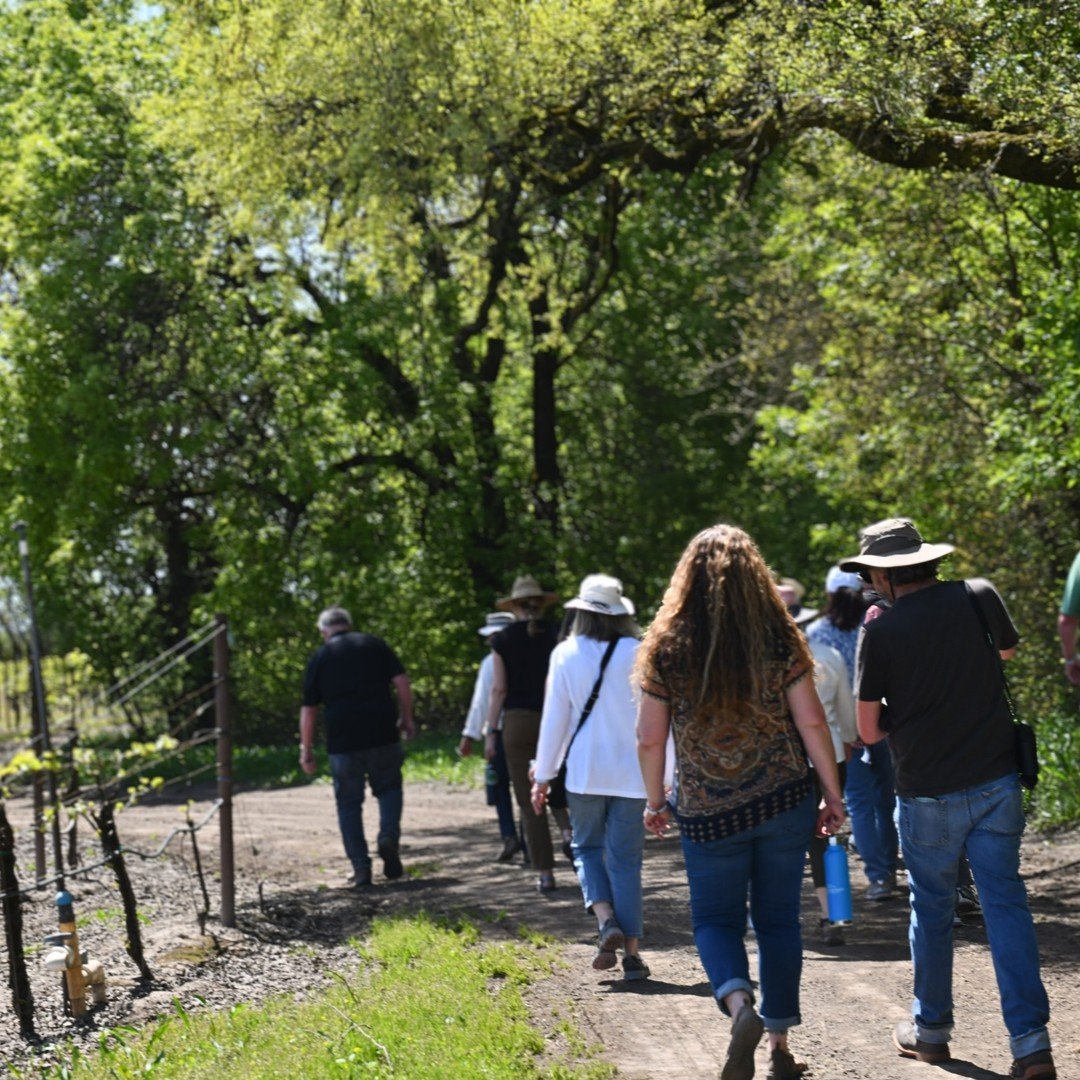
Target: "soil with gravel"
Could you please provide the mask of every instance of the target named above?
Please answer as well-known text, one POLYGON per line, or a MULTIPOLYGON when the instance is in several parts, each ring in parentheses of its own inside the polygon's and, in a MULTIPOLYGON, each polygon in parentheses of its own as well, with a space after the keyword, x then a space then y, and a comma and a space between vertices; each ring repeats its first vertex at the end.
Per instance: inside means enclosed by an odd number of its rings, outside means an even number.
MULTIPOLYGON (((571 867, 559 867, 557 891, 540 897, 527 869, 493 862, 498 843, 493 817, 480 791, 426 782, 406 787, 403 853, 407 874, 396 883, 383 880, 376 862, 375 886, 361 893, 348 886, 329 785, 241 793, 234 804, 237 881, 235 930, 218 922, 217 819, 197 836, 210 891, 211 914, 200 931, 202 903, 191 840, 177 838, 156 861, 130 860, 152 981, 143 983, 124 950, 121 903, 108 870, 71 880, 82 947, 106 964, 109 1000, 78 1023, 64 1014, 58 976, 43 971, 39 954, 30 958, 38 1039, 20 1039, 6 989, 0 1002, 0 1061, 19 1069, 63 1059, 70 1045, 92 1046, 104 1028, 144 1024, 175 1009, 223 1008, 287 993, 301 999, 328 983, 330 971, 354 972, 359 961, 350 944, 376 915, 423 911, 474 917, 489 937, 515 937, 522 925, 553 937, 565 960, 526 992, 532 1020, 547 1038, 548 1057, 565 1064, 605 1061, 623 1078, 715 1078, 723 1061, 730 1026, 715 1007, 692 941, 684 870, 678 840, 650 838, 646 845, 644 954, 653 974, 647 982, 629 983, 591 969, 595 926, 584 912, 571 867), (569 1038, 567 1020, 583 1038, 569 1038)), ((954 1061, 935 1067, 898 1058, 890 1043, 891 1027, 908 1016, 911 983, 905 899, 873 904, 860 899, 860 864, 852 862, 856 917, 845 946, 821 946, 810 880, 805 883, 802 1025, 791 1033, 792 1048, 811 1065, 813 1080, 917 1078, 936 1068, 964 1077, 1008 1077, 1010 1056, 983 926, 974 919, 956 932, 954 1061)), ((1053 1014, 1051 1029, 1061 1078, 1080 1076, 1080 831, 1026 838, 1024 861, 1053 1014)), ((125 847, 152 852, 185 817, 182 804, 162 802, 123 812, 117 822, 125 847)), ((25 941, 33 946, 56 927, 52 892, 34 892, 24 908, 25 941)), ((26 803, 9 801, 24 879, 32 860, 26 803)), ((192 790, 194 821, 212 804, 212 790, 192 790)), ((758 1076, 767 1072, 767 1053, 758 1048, 758 1076)))

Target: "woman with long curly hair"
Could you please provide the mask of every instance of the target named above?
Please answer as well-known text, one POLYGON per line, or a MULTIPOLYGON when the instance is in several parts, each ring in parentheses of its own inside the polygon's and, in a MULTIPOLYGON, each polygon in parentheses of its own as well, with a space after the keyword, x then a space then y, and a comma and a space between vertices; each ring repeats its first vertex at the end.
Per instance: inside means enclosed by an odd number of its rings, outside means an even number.
POLYGON ((735 526, 720 524, 700 532, 689 544, 676 567, 662 605, 639 650, 633 675, 643 691, 638 716, 639 757, 646 789, 645 828, 662 837, 674 817, 678 821, 687 870, 695 942, 720 1009, 733 1020, 722 1080, 746 1080, 754 1075, 754 1053, 764 1029, 769 1032, 770 1080, 797 1078, 805 1069, 788 1051, 787 1030, 800 1022, 799 999, 802 953, 799 919, 801 880, 809 835, 835 832, 845 819, 831 737, 813 682, 813 660, 804 639, 782 601, 769 570, 750 536, 735 526), (745 944, 747 898, 758 946, 761 1010, 757 1012, 745 944), (673 808, 664 798, 664 760, 669 730, 675 734, 678 798, 673 808), (807 757, 815 766, 823 794, 820 810, 813 789, 807 757))

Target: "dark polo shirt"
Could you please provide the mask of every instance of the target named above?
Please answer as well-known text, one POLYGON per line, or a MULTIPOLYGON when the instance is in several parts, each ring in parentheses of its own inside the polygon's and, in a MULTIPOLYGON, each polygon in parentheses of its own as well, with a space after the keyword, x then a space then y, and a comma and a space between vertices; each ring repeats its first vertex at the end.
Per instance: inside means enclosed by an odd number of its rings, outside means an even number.
POLYGON ((387 745, 398 741, 398 706, 391 684, 395 677, 405 673, 405 668, 394 652, 382 639, 370 634, 348 630, 334 635, 313 654, 307 665, 303 688, 303 705, 322 706, 329 754, 346 753, 387 745))

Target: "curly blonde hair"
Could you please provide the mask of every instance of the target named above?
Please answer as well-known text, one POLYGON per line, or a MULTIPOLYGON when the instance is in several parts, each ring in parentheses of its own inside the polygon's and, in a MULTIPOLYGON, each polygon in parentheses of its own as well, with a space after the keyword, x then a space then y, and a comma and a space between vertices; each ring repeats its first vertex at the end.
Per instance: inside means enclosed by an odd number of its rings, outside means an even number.
POLYGON ((779 655, 812 671, 813 662, 806 642, 778 593, 772 574, 750 536, 738 527, 721 523, 701 531, 691 540, 676 567, 657 616, 646 633, 635 663, 635 682, 660 681, 685 701, 690 720, 707 722, 724 717, 752 717, 760 712, 779 655))

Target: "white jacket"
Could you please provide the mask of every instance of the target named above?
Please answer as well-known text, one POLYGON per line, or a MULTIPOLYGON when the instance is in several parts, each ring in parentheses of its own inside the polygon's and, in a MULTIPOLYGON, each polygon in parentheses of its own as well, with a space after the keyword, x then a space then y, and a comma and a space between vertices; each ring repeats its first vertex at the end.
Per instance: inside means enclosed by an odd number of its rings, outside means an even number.
MULTIPOLYGON (((645 798, 645 790, 637 757, 636 736, 636 700, 631 683, 631 673, 639 641, 628 637, 620 639, 605 671, 600 692, 591 713, 573 743, 567 763, 567 791, 583 794, 645 798)), ((575 634, 558 645, 551 655, 535 765, 535 779, 547 783, 556 776, 597 677, 608 643, 575 634)))
POLYGON ((837 762, 845 761, 844 744, 857 741, 856 708, 846 664, 841 653, 836 648, 819 641, 809 640, 809 646, 815 662, 814 678, 818 694, 824 708, 833 742, 837 762))
POLYGON ((490 651, 482 661, 476 679, 472 697, 462 734, 474 740, 480 740, 484 734, 484 727, 489 705, 490 693, 493 680, 493 658, 490 651))

